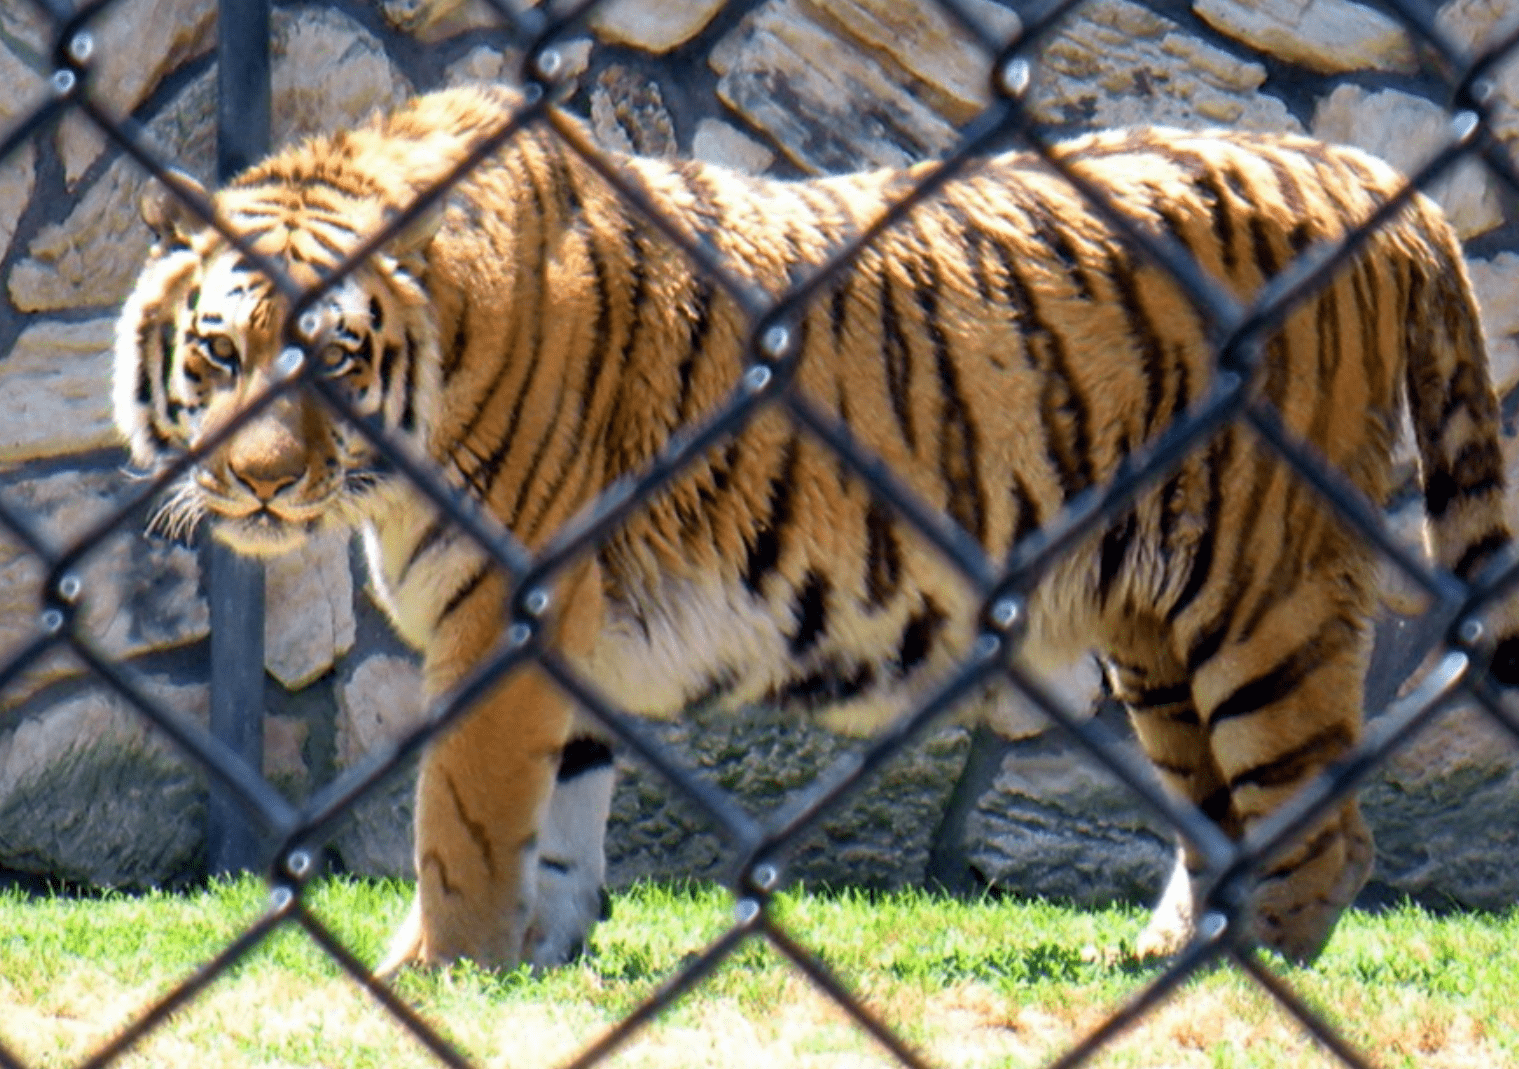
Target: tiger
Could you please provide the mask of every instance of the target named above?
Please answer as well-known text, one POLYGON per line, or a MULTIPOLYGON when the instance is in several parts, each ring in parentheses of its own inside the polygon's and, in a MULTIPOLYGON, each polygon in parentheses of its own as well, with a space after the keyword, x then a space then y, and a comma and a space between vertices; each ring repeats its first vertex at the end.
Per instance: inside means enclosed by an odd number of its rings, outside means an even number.
MULTIPOLYGON (((1397 192, 1404 177, 1366 153, 1291 135, 1133 127, 1074 136, 1050 149, 1058 164, 1109 200, 1107 214, 1032 151, 986 152, 884 228, 789 317, 776 360, 765 364, 743 292, 782 296, 932 173, 933 163, 800 179, 757 176, 698 161, 605 155, 666 222, 662 231, 571 145, 585 124, 562 110, 486 145, 526 101, 520 89, 478 84, 421 95, 358 126, 284 147, 214 193, 215 216, 298 284, 325 288, 301 313, 237 246, 157 182, 141 198, 156 241, 118 320, 113 409, 136 469, 158 471, 211 443, 174 481, 151 527, 183 534, 211 516, 217 536, 239 553, 268 558, 325 529, 359 530, 375 597, 422 658, 425 696, 440 702, 520 629, 626 712, 668 718, 701 701, 735 708, 762 701, 852 735, 876 732, 930 695, 989 632, 986 600, 918 527, 786 411, 772 404, 708 448, 534 592, 515 590, 497 558, 403 473, 402 455, 434 472, 442 489, 536 554, 744 390, 787 368, 785 389, 803 398, 997 562, 1197 408, 1220 375, 1207 317, 1118 221, 1167 237, 1237 301, 1248 302, 1300 252, 1340 240, 1397 192), (325 282, 334 267, 474 152, 481 162, 352 271, 325 282), (318 378, 362 420, 349 424, 311 386, 318 378), (720 285, 689 250, 704 248, 736 282, 720 285), (266 392, 297 373, 311 378, 268 399, 266 392), (389 459, 363 427, 396 444, 389 459)), ((1023 600, 1018 637, 1000 654, 1034 670, 1095 655, 1161 785, 1237 841, 1356 745, 1380 590, 1375 557, 1343 520, 1242 422, 1223 423, 1042 574, 1023 600)), ((1404 423, 1413 426, 1432 559, 1466 581, 1508 553, 1500 424, 1478 314, 1457 238, 1433 201, 1416 194, 1264 340, 1251 387, 1291 436, 1377 505, 1395 490, 1392 450, 1404 423)), ((414 825, 415 897, 377 972, 465 958, 493 967, 558 965, 581 949, 600 914, 614 755, 605 730, 532 663, 485 686, 469 713, 427 744, 418 771, 414 825)), ((1242 917, 1250 939, 1295 961, 1313 961, 1373 867, 1373 840, 1351 796, 1260 872, 1242 917)), ((1136 951, 1172 955, 1195 937, 1210 873, 1186 842, 1136 951)), ((1515 620, 1500 609, 1485 657, 1499 683, 1519 683, 1515 620)), ((1014 699, 1006 682, 977 692, 956 715, 996 727, 1014 699)))

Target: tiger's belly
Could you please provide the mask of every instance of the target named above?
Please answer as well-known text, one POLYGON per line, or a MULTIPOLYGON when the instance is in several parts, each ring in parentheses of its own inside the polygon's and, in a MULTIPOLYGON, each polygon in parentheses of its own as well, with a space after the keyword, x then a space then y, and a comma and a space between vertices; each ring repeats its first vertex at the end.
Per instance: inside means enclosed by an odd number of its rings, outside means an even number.
MULTIPOLYGON (((711 702, 728 709, 754 704, 789 707, 826 728, 848 735, 871 735, 919 704, 948 678, 969 653, 973 638, 970 606, 947 605, 942 628, 920 662, 904 669, 901 620, 831 615, 829 631, 802 652, 795 649, 798 624, 791 610, 776 611, 743 587, 711 581, 667 580, 657 599, 608 604, 599 643, 582 668, 604 694, 628 712, 667 719, 690 707, 711 702)), ((1004 736, 1020 737, 1045 729, 1047 720, 1000 678, 972 689, 956 710, 956 719, 983 719, 1004 736)), ((1030 648, 1041 674, 1072 711, 1087 708, 1098 681, 1090 658, 1030 648)))

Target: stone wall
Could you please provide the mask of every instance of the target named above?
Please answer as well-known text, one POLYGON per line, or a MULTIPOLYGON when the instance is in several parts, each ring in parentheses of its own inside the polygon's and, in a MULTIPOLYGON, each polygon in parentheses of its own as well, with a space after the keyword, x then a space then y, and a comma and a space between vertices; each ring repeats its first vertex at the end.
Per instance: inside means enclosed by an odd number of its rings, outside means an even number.
MULTIPOLYGON (((611 0, 556 46, 580 85, 570 100, 611 148, 714 160, 747 170, 796 175, 905 162, 949 150, 986 100, 986 56, 926 0, 611 0)), ((1347 0, 1090 0, 1042 43, 1030 96, 1041 121, 1073 130, 1140 121, 1298 131, 1360 145, 1404 167, 1415 166, 1448 136, 1435 58, 1376 8, 1347 0)), ((0 165, 0 496, 56 545, 82 533, 130 489, 107 411, 111 322, 149 243, 135 209, 144 174, 81 116, 71 115, 27 140, 0 165)), ((931 859, 951 883, 968 867, 999 886, 1090 901, 1152 893, 1167 865, 1168 836, 1054 732, 995 746, 950 727, 897 759, 796 853, 789 876, 883 884, 920 881, 931 859)), ((122 886, 193 879, 204 870, 204 777, 67 654, 26 670, 0 691, 0 871, 122 886)), ((268 570, 266 775, 292 797, 305 796, 417 715, 415 666, 369 600, 350 546, 330 539, 268 570)), ((369 112, 436 85, 513 76, 523 54, 481 0, 349 0, 279 6, 274 18, 274 140, 349 124, 369 112)), ((1381 847, 1376 890, 1493 907, 1519 899, 1518 827, 1495 817, 1519 803, 1519 758, 1474 712, 1457 711, 1382 770, 1365 794, 1381 847)), ((146 541, 126 525, 83 562, 87 628, 103 649, 137 668, 149 692, 183 715, 206 722, 208 617, 196 548, 146 541)), ((180 167, 209 183, 214 159, 214 0, 120 0, 94 23, 93 91, 133 117, 180 167)), ((657 733, 757 813, 774 809, 855 742, 801 730, 761 710, 737 723, 700 714, 657 733)), ((1519 221, 1511 195, 1479 166, 1461 167, 1433 187, 1467 241, 1501 387, 1511 397, 1519 374, 1519 221)), ((722 843, 655 777, 629 765, 613 809, 612 877, 721 873, 732 860, 722 843)), ((403 772, 357 810, 329 846, 332 864, 362 873, 408 870, 409 787, 403 772)), ((0 132, 11 129, 47 92, 48 32, 25 5, 0 5, 0 85, 0 132)), ((13 537, 0 534, 0 660, 39 636, 39 563, 13 537)), ((1449 0, 1438 22, 1466 46, 1499 38, 1513 17, 1510 0, 1449 0)), ((1519 139, 1519 62, 1497 71, 1500 138, 1519 139)), ((967 4, 996 37, 1016 31, 1016 0, 967 4)), ((1090 673, 1065 688, 1074 704, 1093 704, 1090 673)))

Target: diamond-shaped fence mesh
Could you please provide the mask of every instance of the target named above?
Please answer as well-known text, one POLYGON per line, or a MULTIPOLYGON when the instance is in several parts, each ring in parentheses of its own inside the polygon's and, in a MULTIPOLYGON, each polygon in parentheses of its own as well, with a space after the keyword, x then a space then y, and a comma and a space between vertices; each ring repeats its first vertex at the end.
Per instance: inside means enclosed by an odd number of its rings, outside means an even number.
MULTIPOLYGON (((666 778, 725 835, 740 863, 731 885, 738 902, 733 926, 571 1063, 593 1066, 752 940, 766 941, 905 1065, 928 1065, 785 929, 770 906, 777 862, 840 801, 967 695, 997 678, 1013 685, 1208 860, 1214 888, 1198 939, 1055 1065, 1077 1065, 1204 967, 1230 961, 1348 1065, 1371 1064, 1301 1000, 1241 936, 1239 887, 1360 784, 1391 752, 1457 700, 1474 700, 1506 732, 1519 736, 1519 720, 1499 702, 1470 622, 1513 585, 1519 568, 1511 558, 1470 584, 1431 566, 1393 534, 1379 510, 1293 436, 1256 390, 1253 376, 1263 344, 1299 303, 1322 288, 1415 193, 1449 176, 1461 161, 1478 160, 1506 198, 1519 194, 1519 167, 1495 129, 1494 71, 1519 54, 1519 29, 1472 55, 1452 39, 1421 0, 1387 0, 1386 9, 1406 26, 1426 79, 1442 78, 1450 106, 1447 144, 1410 176, 1408 186, 1341 242, 1310 247, 1243 306, 1181 246, 1133 220, 1051 149, 1057 135, 1028 109, 1024 91, 1051 33, 1081 2, 1022 5, 1016 33, 987 24, 983 2, 936 0, 978 54, 990 103, 960 125, 956 143, 882 214, 773 296, 728 270, 716 249, 661 213, 635 175, 599 149, 560 109, 574 80, 564 43, 603 6, 596 1, 517 7, 508 0, 488 0, 496 27, 520 49, 523 104, 460 165, 368 240, 319 286, 305 288, 234 233, 227 233, 290 300, 292 323, 351 271, 436 204, 481 161, 527 129, 558 139, 744 310, 748 320, 747 367, 717 410, 673 439, 646 468, 618 483, 533 552, 354 411, 350 398, 304 364, 238 418, 67 544, 54 544, 26 511, 0 496, 0 526, 42 565, 41 628, 0 663, 0 689, 63 649, 204 768, 218 793, 276 847, 271 868, 272 906, 262 918, 88 1060, 90 1066, 113 1062, 279 929, 302 929, 447 1065, 470 1063, 353 955, 302 899, 313 853, 350 809, 500 679, 532 661, 626 748, 666 778), (492 554, 516 592, 506 614, 503 643, 413 732, 349 769, 301 804, 292 804, 226 742, 157 701, 132 670, 107 653, 83 622, 80 565, 109 536, 137 529, 158 493, 288 391, 310 391, 373 443, 456 526, 492 554), (762 413, 781 413, 798 432, 835 453, 839 463, 956 570, 982 606, 980 633, 969 654, 917 708, 826 773, 805 796, 765 819, 753 818, 720 790, 688 770, 621 709, 617 693, 601 693, 546 641, 535 594, 614 531, 697 458, 732 439, 762 413), (797 388, 797 331, 806 311, 886 232, 988 153, 1013 145, 1036 152, 1145 257, 1172 276, 1215 342, 1216 375, 1208 395, 1132 456, 1112 481, 1076 495, 1062 512, 998 560, 862 445, 849 427, 797 388), (1434 665, 1412 689, 1380 688, 1385 710, 1357 748, 1239 842, 1231 842, 1197 809, 1165 793, 1101 721, 1080 717, 1015 660, 1025 598, 1058 561, 1121 516, 1142 492, 1229 424, 1241 424, 1278 451, 1301 480, 1426 596, 1426 613, 1399 654, 1398 677, 1422 662, 1434 665)), ((90 29, 112 0, 72 7, 66 0, 30 0, 47 35, 45 91, 33 94, 0 143, 1 163, 73 115, 176 192, 196 217, 222 227, 211 203, 181 181, 145 129, 98 94, 92 79, 104 62, 90 29)), ((236 164, 256 159, 269 73, 226 15, 222 39, 223 92, 243 93, 242 109, 223 107, 230 145, 255 144, 236 164)), ((0 1048, 0 1066, 24 1065, 0 1048)))

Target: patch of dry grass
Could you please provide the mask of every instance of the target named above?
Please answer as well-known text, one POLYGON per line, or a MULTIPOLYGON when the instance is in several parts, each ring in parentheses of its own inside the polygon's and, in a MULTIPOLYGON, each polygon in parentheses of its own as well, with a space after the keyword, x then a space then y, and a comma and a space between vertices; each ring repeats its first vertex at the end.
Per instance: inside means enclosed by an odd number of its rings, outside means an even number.
MULTIPOLYGON (((1076 911, 1040 903, 948 901, 921 894, 884 895, 782 895, 773 909, 796 939, 822 957, 851 990, 934 1064, 967 1068, 1041 1065, 1095 1028, 1158 971, 1126 961, 1084 961, 1080 948, 1131 940, 1143 920, 1138 910, 1076 911)), ((255 882, 239 881, 196 894, 69 900, 0 894, 0 1044, 30 1067, 71 1066, 98 1049, 262 914, 265 894, 255 882)), ((1379 916, 1351 914, 1314 970, 1274 968, 1383 1067, 1453 1069, 1519 1066, 1519 915, 1434 917, 1408 908, 1379 916)), ((628 1011, 730 924, 730 904, 722 891, 654 886, 624 893, 586 961, 545 976, 489 973, 469 966, 401 976, 395 989, 476 1063, 500 1069, 563 1064, 628 1011)), ((131 1067, 409 1067, 439 1063, 299 930, 285 926, 116 1064, 131 1067)), ((774 949, 751 940, 694 992, 616 1052, 608 1064, 617 1067, 875 1067, 895 1064, 891 1056, 774 949)), ((1337 1065, 1274 1000, 1236 970, 1220 968, 1193 979, 1090 1063, 1102 1067, 1288 1067, 1337 1065)), ((307 891, 306 902, 362 960, 373 961, 405 902, 402 885, 330 880, 307 891)))

